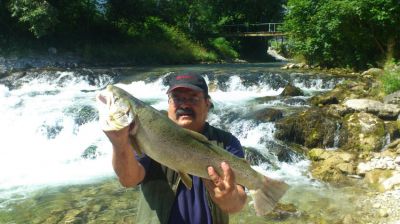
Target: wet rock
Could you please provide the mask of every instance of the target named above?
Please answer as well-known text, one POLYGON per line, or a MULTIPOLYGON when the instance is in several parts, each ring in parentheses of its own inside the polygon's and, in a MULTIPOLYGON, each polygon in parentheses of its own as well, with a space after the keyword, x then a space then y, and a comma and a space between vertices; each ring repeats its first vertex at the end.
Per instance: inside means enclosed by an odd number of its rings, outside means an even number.
POLYGON ((342 83, 335 86, 335 88, 325 94, 313 96, 310 100, 311 104, 316 106, 320 106, 332 104, 338 104, 343 102, 344 100, 351 99, 363 98, 369 96, 371 88, 372 83, 360 82, 351 80, 347 80, 342 83))
POLYGON ((336 95, 333 94, 332 95, 330 91, 328 94, 318 95, 320 96, 315 96, 311 98, 311 103, 314 105, 319 106, 333 104, 338 104, 339 102, 339 100, 336 95))
POLYGON ((337 184, 344 183, 348 182, 347 175, 355 175, 355 165, 354 161, 356 156, 348 152, 336 151, 330 151, 318 148, 310 150, 309 156, 312 161, 312 167, 311 172, 313 177, 325 181, 332 182, 337 184))
POLYGON ((262 97, 258 97, 254 99, 255 102, 259 104, 266 103, 270 101, 276 100, 279 99, 278 96, 266 96, 262 97))
POLYGON ((252 119, 263 122, 269 122, 276 121, 282 118, 283 117, 283 113, 280 110, 272 108, 263 108, 265 109, 258 110, 254 112, 252 112, 244 116, 247 119, 252 119))
POLYGON ((299 213, 295 205, 291 204, 284 204, 278 203, 272 212, 267 215, 268 218, 272 218, 274 220, 284 220, 290 217, 294 217, 299 216, 299 213))
POLYGON ((84 124, 94 120, 98 118, 98 114, 97 109, 94 108, 94 107, 87 105, 75 105, 71 107, 67 109, 66 109, 65 113, 68 115, 73 117, 76 125, 80 126, 84 124))
POLYGON ((389 138, 389 140, 395 140, 400 138, 400 120, 396 121, 385 121, 385 129, 387 134, 389 138))
POLYGON ((50 125, 45 123, 39 128, 39 132, 40 132, 49 139, 55 139, 61 132, 64 128, 62 122, 63 121, 58 121, 54 124, 50 125))
POLYGON ((283 103, 290 105, 301 105, 303 106, 308 104, 307 100, 303 98, 293 97, 289 98, 287 98, 282 100, 283 103))
POLYGON ((361 74, 362 77, 367 78, 377 77, 383 75, 384 72, 385 71, 379 68, 371 68, 365 71, 361 74))
POLYGON ((396 91, 398 92, 395 92, 384 97, 384 103, 387 104, 393 104, 400 105, 400 91, 396 91))
POLYGON ((264 156, 257 150, 253 148, 249 147, 243 147, 244 152, 245 156, 245 159, 250 162, 251 165, 260 165, 261 163, 268 162, 264 156))
POLYGON ((285 65, 280 68, 285 70, 288 69, 302 69, 300 68, 308 69, 310 66, 304 63, 289 63, 285 65))
POLYGON ((81 157, 85 159, 89 159, 93 160, 97 158, 99 156, 101 156, 101 153, 97 151, 97 147, 96 145, 92 145, 85 149, 86 150, 82 153, 81 157))
POLYGON ((351 151, 366 152, 373 151, 377 151, 381 150, 384 145, 385 134, 385 130, 383 121, 374 115, 364 112, 347 115, 343 121, 342 127, 340 131, 340 137, 339 144, 345 149, 351 151))
POLYGON ((331 153, 326 150, 319 148, 315 148, 311 150, 310 150, 308 154, 309 158, 314 161, 318 161, 327 159, 332 156, 332 153, 331 153))
POLYGON ((396 120, 398 117, 400 113, 400 107, 399 105, 391 104, 385 104, 375 100, 365 99, 352 99, 344 102, 344 105, 358 112, 365 112, 370 113, 376 115, 381 118, 384 119, 396 120))
POLYGON ((283 97, 292 96, 302 96, 304 95, 303 91, 299 88, 295 86, 290 83, 285 86, 283 92, 279 95, 283 97))
POLYGON ((324 108, 327 114, 331 116, 336 118, 340 118, 340 119, 346 115, 355 111, 350 108, 345 106, 344 106, 340 104, 330 104, 332 105, 328 105, 324 108))
POLYGON ((347 174, 351 174, 351 175, 355 173, 354 165, 346 162, 344 163, 340 163, 336 165, 336 168, 342 172, 342 173, 347 174))
POLYGON ((280 140, 300 144, 309 148, 319 147, 322 148, 329 147, 333 147, 334 140, 335 134, 337 127, 337 119, 324 115, 324 111, 319 108, 312 108, 304 112, 281 119, 276 124, 277 131, 275 133, 275 137, 280 140))
POLYGON ((400 139, 397 139, 395 140, 386 146, 386 149, 389 151, 394 152, 398 154, 400 154, 400 139))
POLYGON ((254 148, 248 147, 243 147, 245 155, 245 159, 250 162, 251 165, 256 165, 256 166, 264 163, 269 165, 270 167, 274 169, 278 168, 278 166, 269 159, 258 150, 254 148))

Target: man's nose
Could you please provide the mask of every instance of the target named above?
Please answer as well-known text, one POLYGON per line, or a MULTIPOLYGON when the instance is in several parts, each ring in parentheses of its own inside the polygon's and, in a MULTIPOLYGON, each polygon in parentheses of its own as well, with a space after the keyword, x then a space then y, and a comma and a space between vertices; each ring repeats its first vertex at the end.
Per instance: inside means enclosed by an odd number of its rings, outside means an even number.
POLYGON ((186 108, 190 108, 191 106, 190 102, 187 100, 183 100, 180 105, 180 107, 186 109, 186 108))

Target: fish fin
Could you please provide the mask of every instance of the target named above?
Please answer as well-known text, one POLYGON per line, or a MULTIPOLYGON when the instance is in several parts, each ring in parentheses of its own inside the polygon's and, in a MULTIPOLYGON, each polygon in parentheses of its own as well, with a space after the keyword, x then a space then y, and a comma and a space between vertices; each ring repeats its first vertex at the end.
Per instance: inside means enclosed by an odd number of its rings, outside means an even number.
POLYGON ((143 151, 141 149, 138 144, 135 136, 137 132, 139 125, 137 114, 134 118, 134 121, 132 129, 129 131, 129 135, 130 141, 134 150, 135 150, 138 156, 142 156, 143 155, 143 151))
POLYGON ((188 133, 194 138, 202 142, 206 142, 209 143, 209 141, 206 136, 203 135, 199 133, 188 129, 183 129, 188 133))
POLYGON ((192 187, 192 178, 186 173, 184 173, 180 171, 178 171, 178 172, 180 176, 182 181, 186 187, 186 188, 190 190, 192 187))
POLYGON ((135 137, 136 136, 129 136, 130 140, 131 143, 133 148, 137 154, 139 156, 143 156, 143 152, 139 146, 135 137))
POLYGON ((129 135, 134 136, 135 136, 138 130, 139 126, 139 124, 138 115, 135 115, 132 122, 133 122, 133 127, 130 129, 129 134, 129 135))
POLYGON ((271 212, 274 208, 276 204, 285 193, 289 187, 285 182, 277 180, 273 180, 273 179, 267 177, 263 177, 263 187, 255 190, 250 190, 250 192, 252 196, 254 201, 254 205, 256 212, 257 216, 265 215, 271 212))

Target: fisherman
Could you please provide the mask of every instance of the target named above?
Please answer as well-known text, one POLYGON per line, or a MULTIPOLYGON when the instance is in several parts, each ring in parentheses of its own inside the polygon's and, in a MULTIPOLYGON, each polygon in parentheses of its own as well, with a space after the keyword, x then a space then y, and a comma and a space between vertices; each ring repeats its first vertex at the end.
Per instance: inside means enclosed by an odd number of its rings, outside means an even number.
MULTIPOLYGON (((141 197, 139 201, 136 223, 172 223, 176 224, 185 223, 197 223, 201 224, 210 223, 228 223, 229 218, 228 214, 238 212, 244 207, 247 197, 243 186, 236 184, 235 175, 232 170, 225 161, 220 164, 223 173, 218 174, 212 166, 207 168, 210 180, 192 176, 193 185, 190 190, 184 185, 176 172, 158 163, 145 155, 140 157, 136 155, 129 139, 130 126, 118 131, 106 131, 105 133, 112 143, 113 149, 113 167, 122 185, 126 187, 141 185, 141 197)), ((197 74, 169 75, 168 104, 168 117, 180 126, 187 129, 198 132, 204 135, 210 140, 222 146, 228 151, 236 156, 243 158, 244 154, 239 140, 230 133, 209 125, 206 121, 209 110, 213 107, 208 91, 208 87, 203 77, 197 74)))

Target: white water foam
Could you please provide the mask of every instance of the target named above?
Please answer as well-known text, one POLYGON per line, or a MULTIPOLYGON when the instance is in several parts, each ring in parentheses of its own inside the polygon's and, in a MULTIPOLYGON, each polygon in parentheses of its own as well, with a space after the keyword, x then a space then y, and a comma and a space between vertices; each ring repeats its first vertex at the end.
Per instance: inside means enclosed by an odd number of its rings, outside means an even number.
MULTIPOLYGON (((110 81, 105 75, 95 86, 90 84, 86 79, 74 76, 73 72, 60 72, 57 79, 26 79, 24 84, 18 88, 11 90, 0 84, 0 114, 0 134, 2 138, 0 145, 0 198, 15 192, 22 192, 46 186, 55 186, 89 182, 114 175, 111 164, 111 145, 101 130, 97 121, 93 119, 81 125, 77 125, 75 117, 81 118, 80 113, 73 115, 74 111, 84 106, 95 108, 95 90, 104 86, 110 81), (86 149, 95 146, 97 154, 96 160, 86 159, 81 156, 86 149)), ((250 111, 247 102, 257 97, 279 95, 282 89, 274 90, 267 84, 255 84, 251 86, 244 86, 240 77, 232 76, 225 85, 229 86, 223 91, 218 89, 209 93, 220 111, 231 111, 242 113, 250 111)), ((244 146, 265 150, 265 146, 261 142, 261 138, 273 140, 274 123, 257 123, 249 120, 237 119, 230 124, 229 131, 236 135, 244 146)), ((161 78, 151 82, 138 81, 127 84, 116 84, 145 102, 149 102, 157 109, 167 109, 168 104, 166 95, 167 87, 163 85, 161 78)), ((271 176, 295 182, 301 177, 308 179, 303 175, 308 165, 301 161, 293 164, 281 163, 279 170, 271 171, 265 170, 262 166, 256 167, 271 176)), ((213 112, 210 116, 210 123, 217 126, 224 122, 220 120, 220 115, 213 112)), ((207 76, 206 81, 210 82, 207 76)))

